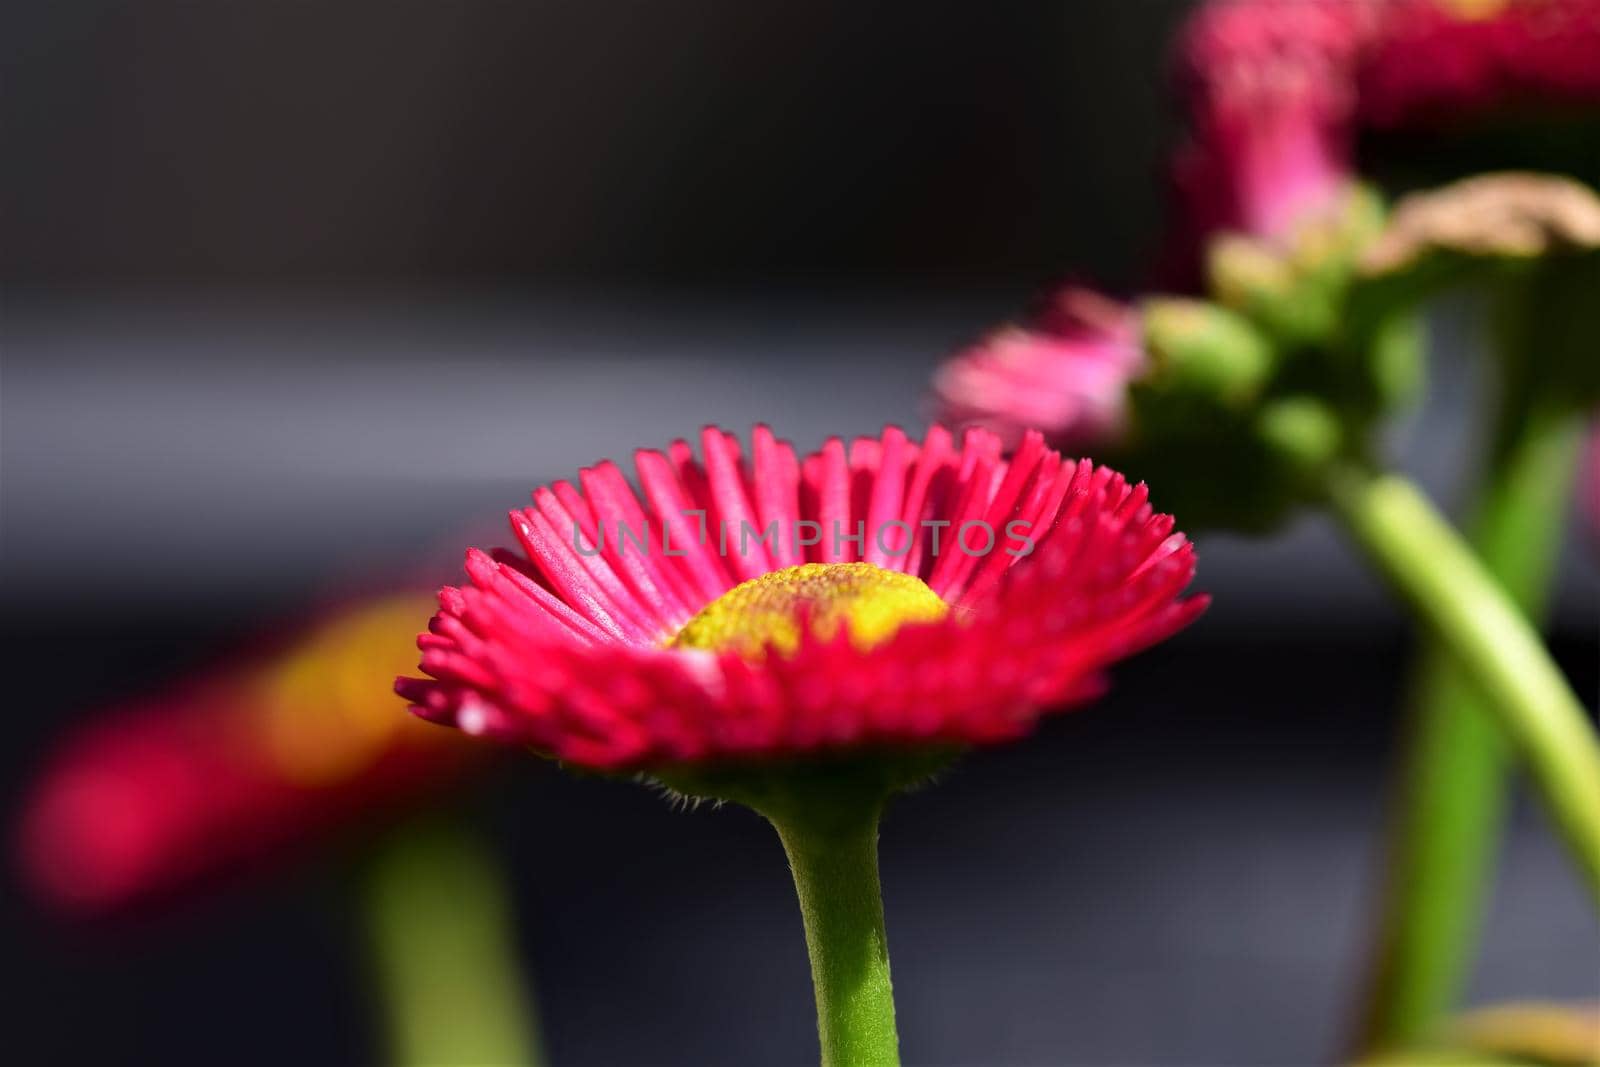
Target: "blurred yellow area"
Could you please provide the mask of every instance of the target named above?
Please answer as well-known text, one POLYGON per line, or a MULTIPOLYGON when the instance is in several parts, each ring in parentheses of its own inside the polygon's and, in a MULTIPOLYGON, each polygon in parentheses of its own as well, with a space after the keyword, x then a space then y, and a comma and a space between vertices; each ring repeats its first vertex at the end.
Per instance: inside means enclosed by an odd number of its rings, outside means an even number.
POLYGON ((1423 1048, 1389 1052, 1359 1061, 1356 1067, 1470 1067, 1474 1065, 1534 1064, 1549 1067, 1595 1067, 1600 1064, 1600 1003, 1568 1003, 1527 1001, 1496 1005, 1469 1013, 1451 1024, 1436 1044, 1423 1048))
POLYGON ((1513 1002, 1472 1012, 1461 1019, 1453 1029, 1462 1044, 1491 1055, 1510 1058, 1522 1062, 1589 1067, 1600 1064, 1600 1003, 1576 1004, 1541 1002, 1513 1002))
POLYGON ((1441 0, 1442 6, 1457 17, 1465 20, 1494 18, 1514 2, 1535 3, 1541 0, 1441 0))
POLYGON ((448 732, 414 718, 393 691, 394 677, 415 670, 418 657, 415 638, 424 629, 437 603, 431 595, 405 594, 387 597, 332 616, 257 674, 250 684, 260 699, 258 722, 264 746, 289 781, 308 786, 326 785, 360 774, 407 733, 419 744, 449 743, 448 732))

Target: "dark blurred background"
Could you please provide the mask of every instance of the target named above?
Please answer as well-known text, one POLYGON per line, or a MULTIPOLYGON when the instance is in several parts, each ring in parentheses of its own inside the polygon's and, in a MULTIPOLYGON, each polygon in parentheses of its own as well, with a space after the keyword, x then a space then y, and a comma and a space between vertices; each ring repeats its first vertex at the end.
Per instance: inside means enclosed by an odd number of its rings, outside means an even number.
MULTIPOLYGON (((464 543, 540 483, 719 420, 736 428, 767 419, 801 443, 921 419, 920 390, 937 358, 1063 275, 1126 288, 1145 278, 1161 232, 1161 156, 1174 131, 1163 72, 1180 0, 1091 0, 953 7, 824 4, 95 2, 7 4, 0 15, 0 269, 3 273, 0 555, 9 722, 3 747, 6 813, 54 735, 96 704, 157 683, 319 599, 397 577, 448 580, 464 543)), ((1382 793, 1409 636, 1401 617, 1330 530, 1310 520, 1271 541, 1204 540, 1200 583, 1218 602, 1193 632, 1123 668, 1113 697, 1012 748, 969 757, 941 788, 899 803, 885 829, 884 877, 905 1053, 912 1063, 1281 1064, 1329 1061, 1348 1029, 1379 857, 1382 793)), ((554 1063, 801 1063, 815 1054, 800 926, 777 841, 740 811, 678 813, 639 787, 560 777, 534 765, 459 802, 487 819, 510 858, 554 1063)), ((0 953, 18 1063, 369 1062, 377 1042, 342 880, 352 859, 332 853, 323 864, 105 929, 51 922, 7 881, 0 953)), ((1517 817, 1474 998, 1596 995, 1596 924, 1537 812, 1517 817)), ((1395 454, 1447 503, 1472 453, 1474 321, 1459 307, 1439 316, 1429 405, 1396 433, 1395 454)), ((1553 644, 1587 696, 1596 692, 1600 539, 1575 518, 1553 622, 1553 644)))
POLYGON ((1021 280, 1088 263, 1116 278, 1137 268, 1154 235, 1152 174, 1164 141, 1159 65, 1180 1, 984 5, 939 10, 915 5, 693 3, 290 3, 160 0, 135 6, 92 1, 7 5, 5 271, 9 281, 77 284, 180 281, 420 283, 549 279, 598 283, 781 280, 1021 280))

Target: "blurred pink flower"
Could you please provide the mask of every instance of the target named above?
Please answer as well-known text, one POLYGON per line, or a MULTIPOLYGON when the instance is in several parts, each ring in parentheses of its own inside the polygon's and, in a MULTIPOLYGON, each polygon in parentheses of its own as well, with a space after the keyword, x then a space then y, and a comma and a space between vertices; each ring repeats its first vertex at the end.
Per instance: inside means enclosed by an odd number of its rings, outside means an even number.
POLYGON ((392 676, 410 664, 416 626, 433 610, 431 597, 404 595, 349 606, 317 621, 276 654, 250 659, 102 714, 66 735, 24 798, 18 843, 22 873, 38 897, 62 911, 98 915, 150 900, 226 871, 268 865, 299 846, 374 815, 448 781, 465 759, 484 750, 408 717, 391 692, 392 676))
POLYGON ((1174 159, 1173 176, 1183 210, 1189 259, 1193 260, 1208 236, 1226 229, 1273 241, 1287 241, 1306 218, 1334 211, 1350 178, 1355 69, 1363 44, 1374 30, 1380 5, 1369 0, 1223 0, 1203 6, 1182 32, 1178 52, 1179 78, 1189 117, 1189 135, 1174 159))
POLYGON ((1361 68, 1358 89, 1360 122, 1385 129, 1447 126, 1459 121, 1531 111, 1544 112, 1600 106, 1600 0, 1396 0, 1385 7, 1381 32, 1373 40, 1361 68))
POLYGON ((1356 133, 1360 128, 1421 129, 1522 112, 1549 113, 1600 106, 1600 0, 1215 0, 1200 7, 1180 35, 1178 69, 1190 133, 1172 168, 1184 214, 1187 259, 1218 229, 1281 241, 1309 214, 1330 208, 1350 176, 1356 133))
POLYGON ((1055 447, 1075 447, 1116 437, 1125 419, 1126 385, 1145 368, 1139 321, 1134 309, 1089 290, 1075 287, 1063 289, 1033 325, 1001 327, 946 362, 935 375, 933 390, 939 420, 958 426, 981 426, 998 434, 1008 447, 1015 447, 1026 429, 1039 429, 1055 447))

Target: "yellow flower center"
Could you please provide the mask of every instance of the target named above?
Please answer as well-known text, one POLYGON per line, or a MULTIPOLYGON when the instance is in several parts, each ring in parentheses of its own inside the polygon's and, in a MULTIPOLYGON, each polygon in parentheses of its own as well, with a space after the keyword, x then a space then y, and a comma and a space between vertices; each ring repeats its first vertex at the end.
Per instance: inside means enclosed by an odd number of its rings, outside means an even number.
POLYGON ((863 562, 799 565, 748 580, 718 597, 691 619, 670 642, 668 647, 719 650, 734 649, 747 656, 759 656, 768 645, 788 654, 799 647, 802 619, 809 619, 813 632, 830 639, 844 623, 855 646, 865 649, 887 640, 905 623, 934 622, 946 617, 950 607, 920 579, 863 562))

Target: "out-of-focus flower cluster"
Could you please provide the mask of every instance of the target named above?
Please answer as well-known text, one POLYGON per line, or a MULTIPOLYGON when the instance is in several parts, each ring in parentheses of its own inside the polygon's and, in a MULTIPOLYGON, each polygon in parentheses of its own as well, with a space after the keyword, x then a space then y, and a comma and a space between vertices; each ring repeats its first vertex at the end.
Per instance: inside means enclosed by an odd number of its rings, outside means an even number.
POLYGON ((454 732, 438 730, 402 714, 389 683, 412 662, 416 621, 432 608, 427 596, 398 595, 342 608, 319 619, 273 654, 258 655, 98 715, 62 739, 26 798, 18 842, 24 875, 42 900, 69 913, 101 914, 142 903, 233 870, 263 866, 312 840, 403 805, 408 798, 447 782, 463 763, 484 751, 454 732))
MULTIPOLYGON (((1600 221, 1600 200, 1580 182, 1532 175, 1485 176, 1409 200, 1392 219, 1378 193, 1354 177, 1362 131, 1439 127, 1443 110, 1457 123, 1600 116, 1600 0, 1218 0, 1199 9, 1178 42, 1178 76, 1186 107, 1187 136, 1172 161, 1179 209, 1167 266, 1179 296, 1145 296, 1091 330, 1055 331, 1030 323, 997 331, 952 358, 934 377, 936 414, 957 425, 981 424, 1013 440, 1025 425, 1043 427, 1057 446, 1089 449, 1162 486, 1171 507, 1195 526, 1267 529, 1314 496, 1328 462, 1365 457, 1381 417, 1413 394, 1422 374, 1416 311, 1424 296, 1447 285, 1489 283, 1527 334, 1515 348, 1540 364, 1511 371, 1569 406, 1593 403, 1600 390, 1596 362, 1577 350, 1600 335, 1587 297, 1600 271, 1593 232, 1600 221), (1230 472, 1226 499, 1207 487, 1190 498, 1184 488, 1213 486, 1219 469, 1230 472)), ((1564 141, 1569 172, 1583 174, 1588 157, 1580 143, 1564 141)), ((1428 157, 1420 171, 1453 177, 1447 160, 1428 157)), ((1066 297, 1076 306, 1095 306, 1095 296, 1075 287, 1066 297)))
MULTIPOLYGON (((1600 0, 1218 0, 1203 6, 1186 27, 1178 48, 1178 79, 1187 110, 1188 137, 1174 157, 1173 175, 1181 207, 1176 227, 1178 278, 1191 281, 1211 235, 1233 231, 1281 244, 1300 227, 1331 210, 1350 179, 1363 131, 1435 134, 1507 123, 1577 121, 1593 129, 1600 91, 1600 0)), ((1438 179, 1462 176, 1445 153, 1425 149, 1432 158, 1409 161, 1438 179)), ((1567 143, 1567 162, 1573 170, 1587 171, 1596 153, 1567 143)), ((1551 166, 1549 153, 1540 152, 1540 166, 1551 166)), ((1570 125, 1556 139, 1572 141, 1570 125)))

